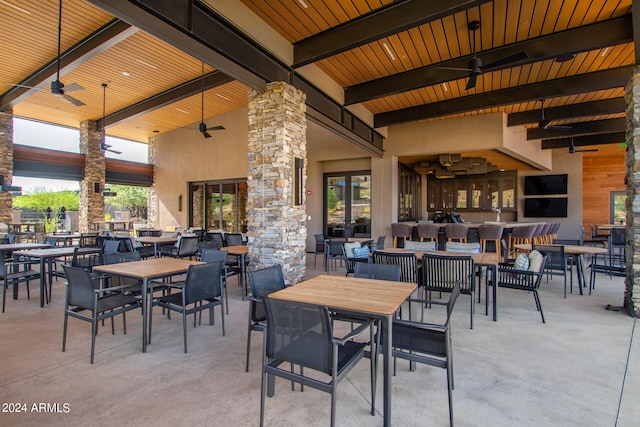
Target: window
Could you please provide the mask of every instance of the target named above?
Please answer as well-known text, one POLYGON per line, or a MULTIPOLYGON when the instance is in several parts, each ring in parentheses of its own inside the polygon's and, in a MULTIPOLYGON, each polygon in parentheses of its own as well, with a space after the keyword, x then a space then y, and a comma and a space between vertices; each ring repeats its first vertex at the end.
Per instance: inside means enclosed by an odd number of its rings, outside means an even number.
POLYGON ((245 180, 237 181, 218 181, 189 184, 190 205, 189 214, 189 226, 215 230, 222 230, 226 232, 246 232, 246 215, 247 185, 245 180))
POLYGON ((398 186, 399 204, 398 221, 414 221, 418 220, 420 203, 420 175, 412 169, 402 164, 399 164, 399 175, 398 186))
POLYGON ((324 223, 325 235, 329 237, 350 237, 356 234, 371 234, 371 178, 370 171, 354 171, 324 174, 324 223))

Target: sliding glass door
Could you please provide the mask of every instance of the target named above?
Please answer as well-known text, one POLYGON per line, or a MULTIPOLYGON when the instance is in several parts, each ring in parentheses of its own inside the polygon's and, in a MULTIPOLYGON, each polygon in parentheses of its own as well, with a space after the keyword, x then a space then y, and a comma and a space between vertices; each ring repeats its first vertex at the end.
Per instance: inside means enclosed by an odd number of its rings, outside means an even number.
POLYGON ((199 227, 209 230, 222 230, 226 232, 246 232, 246 212, 247 186, 246 181, 218 181, 199 183, 190 183, 190 196, 189 227, 199 227))
POLYGON ((350 172, 333 173, 324 175, 324 234, 329 237, 352 237, 356 235, 371 235, 371 178, 370 171, 354 171, 350 172))

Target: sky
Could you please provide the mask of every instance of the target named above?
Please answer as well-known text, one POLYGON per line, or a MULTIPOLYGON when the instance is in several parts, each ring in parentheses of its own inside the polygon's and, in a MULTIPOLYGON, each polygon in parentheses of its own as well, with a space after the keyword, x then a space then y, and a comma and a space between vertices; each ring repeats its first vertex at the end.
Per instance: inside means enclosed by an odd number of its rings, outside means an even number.
MULTIPOLYGON (((14 144, 79 153, 79 129, 58 126, 14 117, 14 144)), ((135 162, 146 163, 148 158, 147 144, 106 136, 106 143, 112 146, 112 149, 123 152, 120 155, 107 151, 105 157, 135 162)), ((36 188, 43 188, 54 191, 79 189, 79 182, 71 181, 14 176, 12 185, 22 187, 23 194, 28 194, 36 188)))

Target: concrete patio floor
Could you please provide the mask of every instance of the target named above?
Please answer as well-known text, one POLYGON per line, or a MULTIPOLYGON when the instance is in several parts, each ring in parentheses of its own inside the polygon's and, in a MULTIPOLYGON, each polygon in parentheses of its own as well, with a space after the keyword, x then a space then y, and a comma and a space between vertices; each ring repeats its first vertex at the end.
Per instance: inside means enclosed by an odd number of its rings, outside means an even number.
MULTIPOLYGON (((89 364, 90 325, 70 318, 66 353, 61 352, 64 288, 62 279, 54 283, 53 302, 41 309, 38 304, 38 286, 32 285, 31 300, 27 300, 22 286, 19 300, 8 299, 6 312, 0 316, 0 399, 3 405, 0 415, 1 426, 64 426, 163 425, 242 426, 259 425, 261 334, 253 333, 250 373, 244 371, 248 303, 241 301, 236 277, 229 281, 230 314, 225 316, 226 336, 222 336, 220 311, 216 309, 215 325, 209 327, 205 313, 202 326, 188 329, 189 353, 183 354, 181 317, 175 314, 170 321, 155 308, 153 339, 144 355, 141 351, 141 317, 131 312, 127 317, 127 335, 122 334, 122 320, 116 320, 116 335, 110 335, 110 326, 101 327, 97 339, 95 364, 89 364), (33 403, 59 404, 59 412, 32 412, 33 403), (9 404, 26 404, 26 412, 9 413, 9 404)), ((482 304, 475 303, 474 330, 469 329, 469 296, 460 297, 452 319, 455 386, 454 395, 454 419, 457 426, 639 426, 640 407, 635 400, 640 394, 640 345, 634 319, 625 313, 605 310, 605 305, 621 306, 624 288, 623 279, 600 276, 593 296, 574 293, 563 299, 561 278, 556 277, 541 286, 540 295, 547 323, 542 324, 531 294, 500 288, 498 323, 484 315, 484 288, 482 304)), ((448 426, 448 414, 445 370, 420 364, 415 372, 409 372, 407 362, 399 360, 397 376, 393 377, 392 426, 448 426)), ((309 388, 292 392, 289 383, 277 379, 275 397, 266 401, 265 424, 270 426, 329 425, 329 395, 309 388)), ((380 367, 376 417, 369 415, 370 397, 368 361, 361 362, 339 386, 336 423, 340 426, 382 426, 382 384, 380 367)), ((307 254, 307 277, 322 273, 322 267, 313 268, 313 254, 307 254)), ((435 321, 437 312, 428 313, 435 321)), ((344 274, 342 269, 330 274, 344 274)))

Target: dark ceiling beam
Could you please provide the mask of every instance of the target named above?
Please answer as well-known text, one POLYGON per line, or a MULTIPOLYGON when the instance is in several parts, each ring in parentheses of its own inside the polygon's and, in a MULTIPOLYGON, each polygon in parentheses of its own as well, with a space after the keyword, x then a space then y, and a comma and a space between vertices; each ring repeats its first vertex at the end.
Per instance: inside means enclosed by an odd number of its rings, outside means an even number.
MULTIPOLYGON (((60 57, 60 72, 62 76, 96 55, 110 48, 136 33, 138 29, 125 22, 118 19, 114 19, 62 53, 60 57)), ((57 55, 52 60, 23 80, 19 82, 20 87, 14 87, 0 96, 0 112, 14 107, 37 91, 44 89, 50 82, 54 80, 57 72, 57 55)))
POLYGON ((457 114, 515 103, 527 102, 554 97, 608 89, 626 86, 632 74, 634 66, 621 67, 525 85, 443 101, 378 114, 374 115, 374 127, 379 127, 457 114))
POLYGON ((635 50, 635 63, 636 65, 640 64, 640 2, 636 1, 637 2, 632 2, 633 28, 633 32, 634 36, 633 39, 635 50))
MULTIPOLYGON (((591 116, 614 114, 622 113, 626 111, 626 103, 623 97, 614 98, 549 108, 545 108, 544 113, 546 120, 563 120, 591 116)), ((537 123, 542 119, 542 109, 537 109, 508 114, 507 122, 507 126, 512 126, 537 123)))
MULTIPOLYGON (((554 58, 562 54, 582 52, 630 42, 634 39, 631 14, 621 17, 536 38, 477 53, 484 63, 487 64, 524 51, 529 55, 527 59, 509 63, 490 70, 494 71, 554 58)), ((349 105, 396 94, 449 81, 466 78, 470 74, 466 71, 445 69, 441 67, 462 68, 468 68, 471 55, 462 57, 373 80, 345 88, 345 105, 349 105)))
POLYGON ((337 54, 371 42, 421 25, 488 2, 488 0, 458 0, 440 1, 406 0, 372 12, 300 41, 294 44, 294 62, 293 67, 299 67, 337 54))
POLYGON ((573 139, 573 145, 577 147, 582 146, 600 145, 605 144, 618 143, 622 143, 626 141, 626 135, 624 131, 620 132, 616 132, 594 135, 580 136, 572 138, 565 138, 542 140, 542 149, 566 148, 570 146, 573 139))
POLYGON ((626 118, 618 118, 614 119, 610 119, 576 123, 572 123, 570 129, 564 130, 554 130, 533 128, 527 130, 527 140, 529 140, 563 138, 605 133, 620 132, 626 130, 626 118))
MULTIPOLYGON (((110 114, 105 116, 104 125, 108 127, 119 123, 145 114, 201 92, 203 87, 203 77, 199 77, 162 92, 110 114)), ((204 91, 234 81, 234 79, 219 71, 215 71, 204 76, 204 91)), ((103 122, 102 117, 97 120, 97 128, 102 130, 103 122)))

